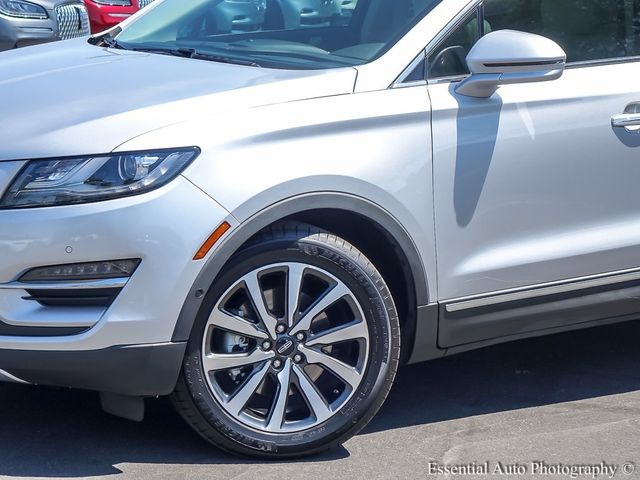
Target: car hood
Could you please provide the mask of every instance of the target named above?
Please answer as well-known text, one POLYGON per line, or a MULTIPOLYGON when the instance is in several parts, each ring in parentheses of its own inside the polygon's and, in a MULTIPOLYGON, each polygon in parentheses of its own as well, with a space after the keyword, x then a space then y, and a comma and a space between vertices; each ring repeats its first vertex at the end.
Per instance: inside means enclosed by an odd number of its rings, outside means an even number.
POLYGON ((311 71, 271 69, 227 64, 162 55, 94 47, 81 39, 57 44, 49 44, 0 54, 0 103, 3 121, 0 130, 0 160, 21 159, 109 152, 136 136, 167 126, 196 118, 219 117, 230 111, 235 113, 263 105, 294 101, 309 98, 353 93, 357 70, 350 68, 311 71))

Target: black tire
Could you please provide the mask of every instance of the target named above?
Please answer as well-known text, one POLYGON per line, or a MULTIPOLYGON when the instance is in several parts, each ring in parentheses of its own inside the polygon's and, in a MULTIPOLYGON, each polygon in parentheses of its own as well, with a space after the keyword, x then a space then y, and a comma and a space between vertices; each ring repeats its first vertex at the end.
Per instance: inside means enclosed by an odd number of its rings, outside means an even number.
POLYGON ((208 292, 191 334, 180 377, 172 398, 174 405, 186 421, 203 437, 216 446, 231 453, 266 458, 293 458, 315 454, 339 446, 366 426, 383 404, 393 383, 400 356, 400 332, 397 312, 389 290, 384 280, 373 264, 359 251, 340 237, 305 224, 297 223, 282 223, 264 230, 255 241, 233 257, 208 292), (367 366, 361 382, 350 398, 339 411, 323 423, 297 433, 268 433, 245 425, 224 410, 211 392, 202 364, 202 343, 206 322, 214 305, 233 282, 257 267, 285 261, 302 262, 325 270, 341 280, 351 291, 360 304, 370 333, 367 366))

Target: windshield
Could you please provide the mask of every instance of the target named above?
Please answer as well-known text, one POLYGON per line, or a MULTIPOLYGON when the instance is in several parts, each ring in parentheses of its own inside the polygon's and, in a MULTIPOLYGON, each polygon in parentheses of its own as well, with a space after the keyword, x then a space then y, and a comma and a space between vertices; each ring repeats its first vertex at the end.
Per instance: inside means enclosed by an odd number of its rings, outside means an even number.
POLYGON ((120 32, 107 45, 111 47, 179 55, 198 59, 275 68, 306 69, 322 69, 360 65, 371 61, 384 53, 441 0, 156 0, 156 4, 120 32))

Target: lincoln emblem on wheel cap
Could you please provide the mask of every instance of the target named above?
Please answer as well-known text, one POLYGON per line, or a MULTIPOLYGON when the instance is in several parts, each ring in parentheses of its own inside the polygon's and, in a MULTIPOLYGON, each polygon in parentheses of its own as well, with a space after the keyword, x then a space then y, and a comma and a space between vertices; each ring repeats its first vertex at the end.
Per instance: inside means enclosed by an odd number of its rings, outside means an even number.
POLYGON ((294 347, 294 343, 292 339, 288 338, 283 338, 277 342, 276 346, 276 350, 278 354, 282 355, 287 356, 293 353, 294 347))

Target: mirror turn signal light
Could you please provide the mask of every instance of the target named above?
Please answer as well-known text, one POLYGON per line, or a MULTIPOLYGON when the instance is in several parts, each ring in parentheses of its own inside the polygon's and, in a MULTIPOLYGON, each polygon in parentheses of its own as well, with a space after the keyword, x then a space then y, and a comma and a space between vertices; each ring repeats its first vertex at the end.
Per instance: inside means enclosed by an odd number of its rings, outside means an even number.
POLYGON ((217 228, 208 238, 203 244, 198 251, 192 260, 200 260, 205 258, 211 249, 218 241, 232 226, 226 221, 221 224, 217 228))

